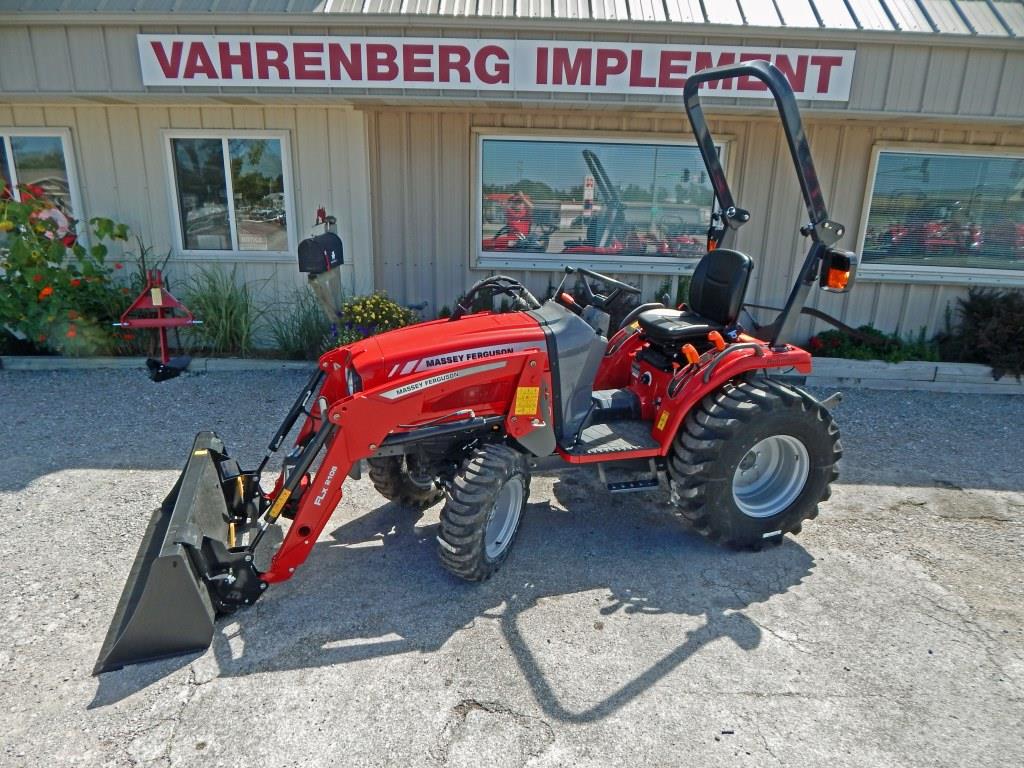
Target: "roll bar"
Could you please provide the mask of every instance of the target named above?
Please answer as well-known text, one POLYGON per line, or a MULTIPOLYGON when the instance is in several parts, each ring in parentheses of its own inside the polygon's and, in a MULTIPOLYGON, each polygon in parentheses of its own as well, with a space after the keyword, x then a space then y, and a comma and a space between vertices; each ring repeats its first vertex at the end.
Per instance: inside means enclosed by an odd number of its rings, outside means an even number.
POLYGON ((801 233, 811 238, 812 243, 784 308, 777 318, 758 332, 775 346, 792 333, 810 288, 818 274, 819 262, 826 258, 832 247, 845 233, 845 226, 830 219, 794 94, 788 81, 781 71, 767 61, 757 60, 703 70, 688 77, 684 89, 684 105, 720 208, 719 215, 725 230, 719 244, 729 247, 737 229, 750 219, 749 212, 736 205, 723 170, 717 150, 700 103, 699 88, 703 83, 739 77, 753 77, 763 82, 774 97, 810 222, 801 228, 801 233))
POLYGON ((592 151, 588 149, 582 153, 589 170, 594 177, 598 187, 598 191, 606 198, 611 205, 617 208, 622 207, 620 198, 597 155, 592 151))
POLYGON ((781 120, 813 231, 809 233, 815 240, 827 246, 836 242, 843 234, 835 229, 842 226, 830 221, 794 94, 788 81, 779 69, 762 59, 703 70, 689 77, 684 88, 684 105, 726 223, 733 230, 749 220, 749 214, 735 204, 699 100, 699 85, 708 82, 744 76, 754 77, 764 82, 773 95, 781 120))

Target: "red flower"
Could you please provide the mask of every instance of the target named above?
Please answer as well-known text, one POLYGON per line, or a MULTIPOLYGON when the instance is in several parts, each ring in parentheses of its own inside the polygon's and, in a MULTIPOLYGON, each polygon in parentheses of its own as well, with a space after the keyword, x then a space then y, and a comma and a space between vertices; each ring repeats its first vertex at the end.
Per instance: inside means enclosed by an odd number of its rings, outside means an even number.
POLYGON ((46 341, 46 336, 42 334, 37 335, 37 342, 42 343, 46 341))
POLYGON ((33 281, 36 282, 41 282, 43 279, 43 275, 39 274, 37 274, 33 276, 33 281))
POLYGON ((66 248, 70 248, 74 246, 76 242, 77 238, 75 234, 68 234, 62 239, 62 243, 66 248))
POLYGON ((72 325, 68 328, 66 333, 66 337, 71 338, 75 338, 77 335, 77 330, 76 326, 72 325))
POLYGON ((53 293, 53 288, 50 286, 46 286, 38 293, 38 300, 42 301, 48 297, 53 293))
POLYGON ((45 196, 45 191, 41 186, 33 184, 22 185, 22 195, 23 199, 41 198, 45 196))
POLYGON ((119 262, 114 263, 114 269, 119 270, 123 268, 123 264, 119 262))
POLYGON ((75 278, 70 281, 70 286, 76 288, 80 286, 81 282, 81 280, 77 278, 75 278))

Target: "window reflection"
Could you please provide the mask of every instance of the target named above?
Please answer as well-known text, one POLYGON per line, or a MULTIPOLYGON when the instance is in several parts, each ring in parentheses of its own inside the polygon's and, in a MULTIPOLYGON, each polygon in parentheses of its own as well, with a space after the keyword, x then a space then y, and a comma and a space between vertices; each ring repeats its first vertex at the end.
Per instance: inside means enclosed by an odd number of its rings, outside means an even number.
POLYGON ((1018 158, 884 151, 879 154, 864 242, 864 261, 889 264, 1011 269, 1024 269, 1024 158, 1018 158))
POLYGON ((481 249, 490 252, 526 252, 639 257, 696 258, 704 253, 714 195, 697 147, 685 145, 535 140, 484 139, 481 162, 481 249))
POLYGON ((237 241, 240 251, 286 251, 288 247, 281 142, 277 140, 255 139, 233 139, 228 142, 230 159, 237 241))
MULTIPOLYGON (((57 136, 12 136, 10 140, 13 158, 14 171, 19 185, 31 185, 41 188, 44 195, 69 217, 73 216, 68 178, 62 140, 57 136)), ((4 173, 5 179, 9 179, 9 170, 5 166, 4 173)))
POLYGON ((5 197, 11 194, 11 180, 6 153, 6 145, 0 137, 0 197, 5 197))
POLYGON ((226 183, 222 141, 218 139, 172 139, 172 147, 183 245, 186 250, 232 250, 232 243, 229 225, 227 187, 226 183))

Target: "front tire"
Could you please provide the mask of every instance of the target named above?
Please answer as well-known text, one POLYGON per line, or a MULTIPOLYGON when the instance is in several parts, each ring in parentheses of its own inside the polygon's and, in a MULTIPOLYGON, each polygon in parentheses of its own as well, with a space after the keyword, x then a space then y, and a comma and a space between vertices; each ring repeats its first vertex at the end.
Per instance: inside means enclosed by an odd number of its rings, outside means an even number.
POLYGON ((408 457, 395 456, 368 458, 370 479, 376 490, 387 499, 417 509, 426 509, 440 500, 445 495, 434 477, 419 477, 415 471, 416 467, 409 464, 408 457))
POLYGON ((838 428, 827 409, 805 392, 766 378, 755 377, 728 383, 690 410, 675 440, 668 462, 674 502, 685 517, 700 534, 734 547, 758 549, 765 543, 780 543, 785 533, 799 534, 804 520, 817 517, 819 502, 829 499, 831 483, 838 477, 837 465, 842 453, 838 428))
POLYGON ((523 454, 506 445, 492 444, 476 449, 462 466, 450 486, 449 499, 440 513, 439 554, 442 566, 458 577, 471 581, 484 581, 495 573, 507 557, 517 532, 528 497, 530 477, 526 460, 523 454))

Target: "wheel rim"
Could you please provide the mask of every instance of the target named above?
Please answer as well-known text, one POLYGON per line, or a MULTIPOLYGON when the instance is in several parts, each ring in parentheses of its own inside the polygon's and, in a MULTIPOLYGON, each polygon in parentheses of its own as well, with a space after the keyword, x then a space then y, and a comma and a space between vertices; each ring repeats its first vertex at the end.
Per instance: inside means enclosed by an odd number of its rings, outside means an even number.
POLYGON ((518 525, 523 501, 523 482, 518 476, 511 478, 503 484, 490 513, 485 531, 485 551, 488 558, 492 560, 501 555, 507 548, 518 525))
POLYGON ((734 473, 732 485, 733 498, 738 508, 745 514, 754 518, 764 518, 774 516, 792 504, 801 493, 808 479, 810 465, 808 452, 804 444, 796 438, 788 435, 776 435, 764 439, 753 446, 741 460, 734 473))

